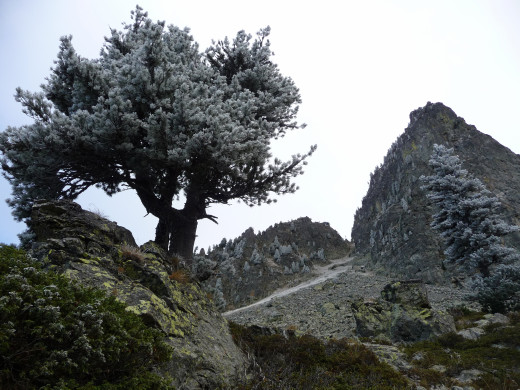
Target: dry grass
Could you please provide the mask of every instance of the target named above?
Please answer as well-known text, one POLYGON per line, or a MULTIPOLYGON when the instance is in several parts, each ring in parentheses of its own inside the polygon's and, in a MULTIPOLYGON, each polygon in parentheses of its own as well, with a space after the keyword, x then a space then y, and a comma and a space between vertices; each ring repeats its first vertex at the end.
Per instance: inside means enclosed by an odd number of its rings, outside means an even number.
POLYGON ((182 284, 186 284, 190 282, 190 277, 186 270, 181 269, 176 271, 175 271, 170 274, 169 277, 170 280, 174 280, 182 284))
POLYGON ((146 261, 146 256, 144 252, 140 249, 136 247, 129 245, 125 244, 121 246, 121 255, 124 260, 133 260, 142 263, 146 261))

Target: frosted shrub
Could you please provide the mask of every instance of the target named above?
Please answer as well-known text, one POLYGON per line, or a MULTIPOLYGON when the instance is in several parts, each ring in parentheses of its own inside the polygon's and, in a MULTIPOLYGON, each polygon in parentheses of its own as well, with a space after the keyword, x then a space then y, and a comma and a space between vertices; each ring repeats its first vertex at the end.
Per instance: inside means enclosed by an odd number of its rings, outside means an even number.
POLYGON ((216 266, 215 262, 204 256, 194 256, 192 266, 192 273, 195 278, 200 281, 206 280, 210 278, 216 266))
POLYGON ((258 265, 262 263, 263 261, 264 260, 262 254, 261 256, 257 249, 258 248, 254 248, 250 260, 253 264, 258 265))
POLYGON ((83 386, 90 388, 115 388, 116 384, 122 388, 149 388, 164 389, 168 388, 164 380, 152 373, 161 363, 169 359, 170 349, 163 341, 162 332, 146 327, 138 316, 125 310, 125 305, 95 289, 85 288, 61 276, 40 270, 39 264, 27 258, 23 252, 0 244, 0 382, 5 389, 54 388, 77 388, 83 386))
POLYGON ((280 253, 282 256, 285 255, 291 254, 293 251, 292 246, 288 245, 284 245, 280 247, 280 253))
POLYGON ((490 276, 485 278, 479 277, 473 286, 478 290, 475 297, 482 307, 484 311, 495 313, 495 312, 504 313, 511 311, 520 311, 520 266, 516 265, 499 265, 490 276))
POLYGON ((216 306, 218 310, 222 311, 226 308, 227 302, 224 297, 223 291, 222 280, 221 278, 218 278, 216 282, 213 295, 214 295, 214 301, 216 306))

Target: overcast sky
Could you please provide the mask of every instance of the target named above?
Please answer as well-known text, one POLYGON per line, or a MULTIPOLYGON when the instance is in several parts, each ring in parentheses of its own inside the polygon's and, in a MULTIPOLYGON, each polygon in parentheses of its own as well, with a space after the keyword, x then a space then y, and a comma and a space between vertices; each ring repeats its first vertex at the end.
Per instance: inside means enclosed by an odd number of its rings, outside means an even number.
MULTIPOLYGON (((234 37, 240 29, 253 34, 268 24, 272 29, 271 40, 276 62, 284 75, 292 77, 300 90, 303 102, 300 108, 299 121, 308 125, 305 129, 295 131, 273 145, 274 155, 287 158, 298 152, 306 152, 311 144, 318 144, 318 151, 310 158, 305 175, 298 178, 299 192, 280 197, 277 204, 251 208, 241 204, 213 206, 208 212, 219 217, 219 226, 207 220, 200 221, 196 245, 206 248, 226 238, 235 238, 251 225, 256 231, 264 230, 275 223, 308 216, 314 221, 328 222, 345 238, 350 238, 354 214, 367 190, 370 173, 383 159, 388 149, 408 124, 410 112, 428 102, 444 102, 460 116, 516 153, 520 153, 520 0, 355 1, 218 1, 176 0, 160 1, 142 0, 138 3, 147 11, 152 20, 162 20, 180 27, 189 27, 194 38, 203 50, 214 40, 234 37)), ((96 58, 111 27, 120 29, 122 21, 130 22, 130 11, 135 8, 136 1, 0 0, 0 129, 31 123, 13 97, 16 86, 36 92, 47 76, 58 51, 60 36, 72 34, 74 47, 82 57, 96 58)), ((146 213, 136 196, 128 190, 111 198, 96 190, 89 190, 77 200, 85 209, 96 209, 132 231, 139 245, 154 238, 156 219, 146 213)), ((5 202, 0 201, 0 242, 18 243, 17 234, 26 228, 21 224, 15 223, 5 202)), ((2 178, 0 182, 0 200, 10 197, 10 185, 2 178)))

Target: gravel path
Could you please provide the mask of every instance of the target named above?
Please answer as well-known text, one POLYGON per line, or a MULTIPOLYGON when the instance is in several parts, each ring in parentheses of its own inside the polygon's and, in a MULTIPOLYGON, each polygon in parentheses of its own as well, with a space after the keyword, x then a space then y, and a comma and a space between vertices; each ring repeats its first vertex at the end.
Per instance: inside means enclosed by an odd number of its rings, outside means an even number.
POLYGON ((254 307, 268 303, 277 298, 280 298, 310 287, 336 277, 340 274, 349 270, 352 270, 352 266, 348 264, 354 259, 351 257, 346 257, 341 259, 333 260, 329 264, 321 266, 315 266, 313 269, 314 278, 295 286, 278 290, 269 296, 252 304, 223 313, 224 316, 230 316, 246 310, 249 310, 254 307))
MULTIPOLYGON (((343 258, 334 261, 327 265, 315 269, 316 277, 296 286, 280 290, 268 297, 251 305, 224 313, 225 318, 241 324, 254 325, 284 329, 293 329, 303 333, 310 333, 323 339, 349 337, 354 337, 355 322, 351 308, 351 302, 356 299, 363 299, 367 300, 379 298, 381 291, 385 285, 396 280, 366 271, 359 270, 349 264, 352 258, 343 258)), ((465 303, 466 291, 449 287, 426 285, 431 305, 435 309, 443 309, 465 303)))

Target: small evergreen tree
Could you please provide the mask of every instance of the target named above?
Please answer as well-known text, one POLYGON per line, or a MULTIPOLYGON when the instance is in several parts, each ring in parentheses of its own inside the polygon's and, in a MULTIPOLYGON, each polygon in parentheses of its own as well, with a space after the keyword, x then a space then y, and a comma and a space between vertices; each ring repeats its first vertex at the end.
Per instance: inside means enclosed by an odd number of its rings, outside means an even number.
POLYGON ((434 203, 438 210, 433 216, 432 227, 440 232, 446 246, 445 253, 447 261, 459 264, 478 268, 483 276, 489 276, 489 265, 497 263, 510 263, 520 258, 518 251, 512 248, 505 247, 501 242, 501 237, 507 234, 518 230, 517 226, 507 224, 499 217, 500 201, 484 185, 481 181, 463 169, 459 157, 453 154, 453 150, 441 145, 434 145, 434 150, 429 163, 434 172, 432 176, 420 177, 425 184, 422 188, 428 191, 427 197, 434 203))
POLYGON ((433 216, 432 227, 440 232, 446 244, 445 254, 447 261, 477 268, 480 272, 473 286, 477 290, 475 297, 485 311, 494 312, 505 312, 520 309, 520 254, 516 249, 504 246, 501 242, 501 237, 507 234, 518 230, 517 226, 507 224, 498 215, 500 201, 476 178, 463 169, 459 157, 453 154, 453 150, 441 145, 434 145, 434 150, 429 163, 435 173, 433 175, 421 178, 425 184, 422 188, 428 191, 428 197, 439 210, 433 216), (490 272, 491 264, 497 264, 497 268, 490 272))
POLYGON ((476 297, 477 301, 481 304, 484 311, 504 313, 512 311, 520 311, 520 266, 513 264, 506 265, 500 264, 488 278, 478 278, 474 286, 477 290, 476 297))

